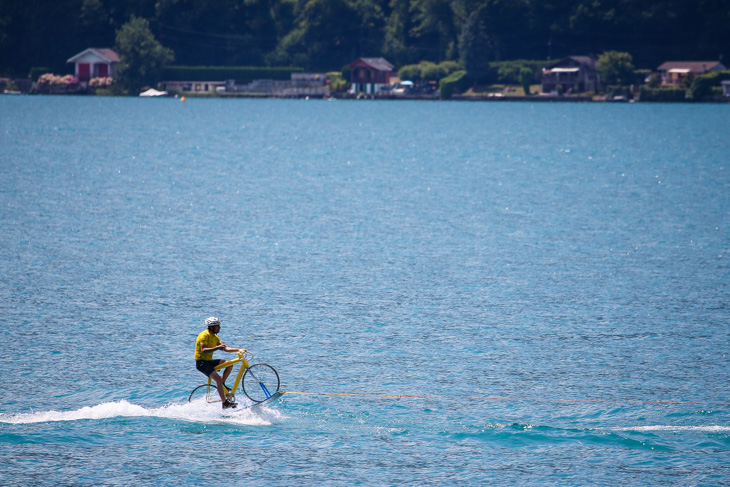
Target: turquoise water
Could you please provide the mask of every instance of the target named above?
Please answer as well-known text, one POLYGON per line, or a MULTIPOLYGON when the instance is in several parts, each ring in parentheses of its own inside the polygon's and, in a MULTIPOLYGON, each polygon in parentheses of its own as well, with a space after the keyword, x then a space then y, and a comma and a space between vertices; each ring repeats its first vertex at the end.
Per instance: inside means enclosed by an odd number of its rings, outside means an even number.
POLYGON ((205 482, 215 485, 728 485, 730 441, 729 341, 730 241, 729 105, 687 105, 492 103, 159 99, 0 96, 0 302, 6 339, 0 393, 0 477, 2 485, 190 485, 205 482), (203 380, 191 360, 195 338, 210 314, 221 318, 223 343, 247 348, 279 371, 283 391, 414 396, 402 398, 287 394, 272 407, 232 412, 187 402, 188 393, 203 380))

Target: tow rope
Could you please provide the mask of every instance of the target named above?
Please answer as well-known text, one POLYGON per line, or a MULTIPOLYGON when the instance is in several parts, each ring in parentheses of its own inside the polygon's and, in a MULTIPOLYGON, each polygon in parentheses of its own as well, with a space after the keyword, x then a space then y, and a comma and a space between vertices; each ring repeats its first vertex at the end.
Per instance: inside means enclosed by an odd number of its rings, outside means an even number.
POLYGON ((581 399, 547 398, 511 397, 489 396, 449 396, 427 395, 387 394, 355 393, 301 392, 303 391, 280 391, 284 394, 326 396, 349 397, 387 398, 400 399, 438 399, 442 400, 451 399, 456 399, 480 401, 490 401, 513 402, 523 401, 538 402, 571 403, 602 403, 635 404, 678 405, 708 405, 725 406, 730 405, 730 402, 675 401, 628 400, 614 399, 581 399))

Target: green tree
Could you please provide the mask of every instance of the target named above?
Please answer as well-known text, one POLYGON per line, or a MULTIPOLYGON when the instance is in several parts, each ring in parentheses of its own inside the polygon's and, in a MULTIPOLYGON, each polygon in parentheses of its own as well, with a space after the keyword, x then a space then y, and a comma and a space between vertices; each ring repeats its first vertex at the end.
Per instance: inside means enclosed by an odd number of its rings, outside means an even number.
POLYGON ((446 70, 439 64, 437 64, 427 61, 423 61, 425 62, 420 63, 421 76, 423 80, 430 81, 437 81, 446 76, 447 74, 446 70))
POLYGON ((533 80, 534 74, 530 68, 525 66, 520 69, 520 79, 525 95, 530 95, 530 86, 533 80))
MULTIPOLYGON (((569 55, 608 51, 631 52, 635 66, 652 70, 667 59, 730 59, 730 11, 727 0, 409 0, 81 0, 0 0, 0 73, 19 76, 40 65, 62 74, 73 68, 65 62, 71 56, 91 46, 108 47, 114 44, 115 33, 133 16, 148 19, 157 41, 174 50, 180 65, 294 65, 337 68, 359 56, 384 56, 398 66, 426 61, 438 62, 463 56, 464 44, 476 40, 473 34, 480 30, 490 40, 483 56, 495 60, 556 59, 569 55), (472 13, 479 12, 480 27, 476 30, 472 13)), ((515 83, 519 83, 519 67, 513 70, 515 83)))
POLYGON ((607 51, 600 55, 597 62, 597 68, 603 83, 611 85, 627 85, 632 83, 634 78, 634 72, 633 57, 627 52, 607 51))
POLYGON ((390 0, 388 7, 391 10, 386 19, 384 30, 384 37, 383 52, 384 56, 397 65, 403 65, 415 63, 420 59, 420 54, 414 38, 410 35, 414 26, 411 11, 411 4, 410 0, 390 0))
POLYGON ((351 62, 361 55, 362 42, 365 38, 365 30, 368 26, 359 13, 357 4, 351 0, 307 0, 298 10, 296 25, 282 40, 279 46, 276 62, 304 66, 309 69, 326 70, 351 62))
POLYGON ((482 14, 483 11, 474 11, 469 16, 466 22, 464 23, 459 41, 459 51, 463 65, 469 77, 473 79, 475 82, 486 77, 489 71, 490 63, 495 58, 495 48, 492 36, 488 32, 482 14))
POLYGON ((144 86, 151 86, 158 82, 165 66, 175 60, 173 51, 161 45, 154 37, 149 27, 149 23, 146 19, 133 16, 130 21, 123 25, 117 33, 115 49, 120 56, 120 61, 117 74, 117 79, 122 89, 131 94, 135 94, 144 86))
POLYGON ((446 59, 454 59, 457 55, 458 32, 456 28, 453 7, 453 0, 412 0, 410 9, 414 26, 409 33, 417 40, 423 54, 421 58, 439 62, 446 59))
POLYGON ((401 81, 419 81, 421 78, 421 69, 420 65, 416 64, 412 64, 410 65, 406 65, 402 67, 398 70, 398 76, 401 81))

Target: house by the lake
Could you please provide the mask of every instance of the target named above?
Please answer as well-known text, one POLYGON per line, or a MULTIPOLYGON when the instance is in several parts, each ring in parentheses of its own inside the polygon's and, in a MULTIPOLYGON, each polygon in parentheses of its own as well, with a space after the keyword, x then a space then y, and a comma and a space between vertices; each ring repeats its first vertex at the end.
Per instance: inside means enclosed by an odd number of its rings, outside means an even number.
POLYGON ((657 69, 661 79, 661 84, 665 86, 680 86, 684 85, 686 79, 692 79, 694 76, 713 71, 722 71, 727 69, 723 64, 718 61, 668 61, 660 65, 657 69))
POLYGON ((76 78, 81 82, 87 82, 93 78, 114 77, 120 59, 118 54, 114 50, 107 48, 89 48, 68 59, 66 63, 74 63, 75 67, 74 73, 76 78))
POLYGON ((541 84, 543 93, 571 93, 594 92, 599 90, 600 79, 597 69, 597 61, 595 57, 591 56, 569 56, 545 67, 542 71, 542 79, 541 84))
POLYGON ((682 86, 687 78, 691 79, 699 74, 708 73, 712 71, 725 71, 727 68, 719 61, 667 61, 657 68, 663 86, 682 86))
POLYGON ((351 72, 351 85, 350 92, 353 93, 375 94, 386 87, 390 88, 390 79, 394 66, 384 58, 365 58, 361 57, 349 64, 351 72))
POLYGON ((211 93, 218 92, 225 89, 226 83, 225 81, 161 81, 159 84, 159 88, 164 91, 190 94, 195 93, 211 93))

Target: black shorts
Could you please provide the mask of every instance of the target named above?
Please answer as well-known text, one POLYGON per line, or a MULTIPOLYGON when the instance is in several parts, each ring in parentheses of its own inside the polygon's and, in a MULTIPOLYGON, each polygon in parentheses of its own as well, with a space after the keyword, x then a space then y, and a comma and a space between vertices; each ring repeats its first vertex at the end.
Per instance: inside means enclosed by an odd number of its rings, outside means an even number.
POLYGON ((206 376, 210 376, 210 375, 221 362, 224 362, 220 359, 216 359, 212 360, 196 360, 196 368, 206 376))

